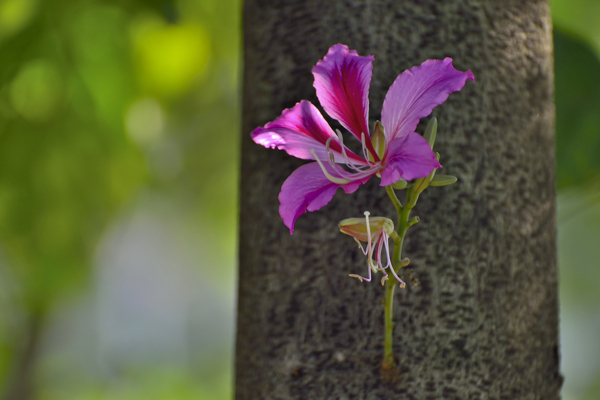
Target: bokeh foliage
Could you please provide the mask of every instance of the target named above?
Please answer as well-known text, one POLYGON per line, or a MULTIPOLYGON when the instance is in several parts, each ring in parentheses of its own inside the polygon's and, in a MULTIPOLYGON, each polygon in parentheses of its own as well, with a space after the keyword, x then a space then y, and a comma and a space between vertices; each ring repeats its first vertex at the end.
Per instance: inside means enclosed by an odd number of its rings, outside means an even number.
POLYGON ((600 62, 597 54, 593 52, 591 45, 573 33, 565 32, 556 28, 554 32, 555 58, 555 97, 557 114, 556 125, 557 134, 556 151, 558 168, 557 173, 557 188, 562 189, 570 186, 586 184, 600 176, 600 111, 600 62))
MULTIPOLYGON (((63 302, 75 293, 89 293, 94 284, 93 259, 100 238, 148 193, 159 197, 191 224, 211 233, 204 237, 211 261, 197 267, 201 275, 232 291, 235 239, 239 120, 240 0, 0 0, 0 389, 4 394, 14 384, 31 332, 32 320, 43 324, 61 312, 63 302)), ((597 307, 599 278, 595 240, 600 237, 599 201, 600 147, 600 3, 596 0, 552 0, 555 29, 555 63, 557 122, 557 186, 561 192, 559 212, 562 310, 572 306, 588 309, 597 307)), ((191 364, 185 372, 154 365, 110 375, 99 373, 85 380, 67 355, 59 360, 44 358, 33 376, 39 399, 223 399, 230 393, 231 360, 216 359, 205 365, 191 364), (58 379, 51 373, 61 364, 70 377, 58 379)), ((599 396, 597 384, 572 388, 566 399, 595 399, 599 396)), ((588 371, 600 376, 598 365, 585 365, 588 371)), ((572 370, 566 369, 567 390, 572 370)))
POLYGON ((147 176, 142 154, 122 132, 122 111, 135 92, 126 44, 126 23, 118 9, 86 7, 74 10, 60 2, 40 2, 26 27, 0 44, 6 62, 0 64, 1 87, 0 180, 0 239, 7 262, 19 283, 21 295, 29 308, 43 308, 59 293, 85 276, 91 252, 104 224, 113 213, 128 200, 147 176), (105 25, 113 25, 114 29, 102 33, 105 25))
MULTIPOLYGON (((35 321, 44 322, 53 308, 74 293, 90 290, 94 252, 108 225, 134 205, 143 193, 157 193, 185 214, 192 224, 213 229, 212 244, 214 253, 229 253, 221 272, 226 280, 232 281, 235 225, 238 119, 237 83, 239 51, 239 4, 238 0, 168 1, 124 1, 0 0, 0 281, 0 389, 7 394, 20 371, 35 321)), ((122 398, 167 398, 177 392, 178 398, 217 398, 223 395, 202 389, 191 377, 160 374, 163 378, 138 381, 148 383, 148 390, 129 392, 122 398), (148 393, 152 385, 168 382, 151 397, 141 394, 148 393)), ((102 376, 90 384, 90 396, 102 388, 102 376)), ((52 399, 52 389, 40 387, 39 394, 52 399)), ((230 363, 215 363, 221 371, 230 363)))

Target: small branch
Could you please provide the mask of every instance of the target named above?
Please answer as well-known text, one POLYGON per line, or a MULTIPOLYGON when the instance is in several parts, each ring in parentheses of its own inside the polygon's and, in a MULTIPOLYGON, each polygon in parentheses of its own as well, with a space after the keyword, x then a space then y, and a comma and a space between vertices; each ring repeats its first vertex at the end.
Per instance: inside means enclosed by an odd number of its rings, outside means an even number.
POLYGON ((398 199, 394 190, 391 185, 385 187, 387 193, 395 207, 397 211, 398 215, 400 215, 401 214, 403 209, 402 205, 398 199))
POLYGON ((420 222, 420 218, 417 216, 408 221, 407 226, 408 227, 410 227, 414 225, 419 222, 420 222))

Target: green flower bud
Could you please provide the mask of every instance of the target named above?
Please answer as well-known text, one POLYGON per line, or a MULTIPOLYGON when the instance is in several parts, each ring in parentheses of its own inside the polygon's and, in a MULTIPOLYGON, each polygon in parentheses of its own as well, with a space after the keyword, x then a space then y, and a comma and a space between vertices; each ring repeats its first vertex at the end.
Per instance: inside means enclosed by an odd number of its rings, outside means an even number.
POLYGON ((369 242, 369 231, 371 235, 383 229, 389 237, 394 234, 394 222, 388 218, 384 217, 366 217, 364 218, 350 218, 340 221, 338 225, 342 233, 352 236, 356 240, 360 242, 369 242), (367 220, 369 222, 369 226, 367 230, 367 220))
MULTIPOLYGON (((380 159, 383 159, 385 153, 385 149, 386 145, 384 128, 380 121, 375 121, 374 131, 371 136, 371 140, 374 148, 376 152, 380 159)), ((373 162, 374 160, 371 154, 369 154, 369 159, 373 162)))
POLYGON ((453 184, 453 183, 457 182, 457 178, 455 176, 438 174, 434 176, 429 185, 433 187, 434 186, 444 186, 453 184))
POLYGON ((392 185, 393 188, 396 189, 404 189, 408 186, 408 182, 402 179, 399 180, 393 184, 392 185))
POLYGON ((437 118, 433 117, 429 122, 425 130, 424 136, 423 136, 425 140, 427 140, 432 149, 433 149, 437 133, 437 118))

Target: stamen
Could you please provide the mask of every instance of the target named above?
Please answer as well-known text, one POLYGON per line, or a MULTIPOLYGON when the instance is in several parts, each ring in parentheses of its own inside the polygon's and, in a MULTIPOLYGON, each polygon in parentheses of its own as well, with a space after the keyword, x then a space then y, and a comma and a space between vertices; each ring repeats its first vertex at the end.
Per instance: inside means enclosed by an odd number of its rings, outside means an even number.
POLYGON ((338 178, 334 177, 328 173, 321 161, 316 155, 315 151, 311 148, 310 152, 318 163, 326 177, 332 182, 340 185, 344 185, 352 181, 346 179, 338 178))
POLYGON ((359 244, 360 248, 364 255, 367 255, 368 254, 368 250, 367 248, 363 248, 362 244, 360 242, 359 244))
POLYGON ((367 246, 368 256, 368 264, 369 266, 373 271, 375 274, 377 271, 377 269, 373 264, 372 256, 373 250, 371 239, 371 235, 369 219, 370 213, 369 211, 365 211, 364 213, 366 221, 366 225, 368 242, 367 246))
POLYGON ((383 232, 384 236, 386 253, 388 262, 385 268, 389 268, 393 269, 393 265, 391 260, 389 248, 389 237, 385 231, 383 232))
MULTIPOLYGON (((385 237, 383 232, 381 232, 378 236, 378 244, 376 258, 377 263, 380 269, 383 270, 385 269, 382 264, 381 258, 381 254, 384 244, 385 237)), ((381 227, 378 231, 382 231, 381 227)))
POLYGON ((342 156, 343 154, 344 161, 347 167, 356 171, 361 171, 360 169, 350 162, 348 155, 347 155, 345 146, 344 146, 342 133, 337 128, 336 131, 337 135, 342 151, 342 156))
POLYGON ((377 273, 379 268, 378 267, 376 263, 373 260, 369 254, 368 259, 368 266, 372 269, 374 273, 377 273))
MULTIPOLYGON (((400 283, 400 287, 403 288, 406 286, 405 282, 400 279, 392 265, 390 258, 389 249, 388 238, 384 236, 385 242, 385 246, 388 259, 388 264, 386 268, 389 267, 391 271, 394 276, 400 283)), ((384 233, 384 235, 388 235, 386 234, 384 233)))
MULTIPOLYGON (((359 241, 359 244, 361 248, 361 249, 366 256, 368 252, 369 261, 371 261, 370 257, 371 255, 371 251, 370 253, 371 246, 370 229, 368 221, 368 216, 371 214, 367 211, 366 210, 364 214, 366 217, 367 224, 368 238, 368 242, 367 251, 363 250, 362 246, 359 241)), ((368 268, 368 278, 363 277, 355 274, 351 274, 348 276, 357 278, 362 282, 363 280, 367 282, 371 282, 371 268, 376 274, 377 270, 372 267, 370 262, 368 262, 368 264, 370 268, 368 268)))
POLYGON ((376 164, 370 162, 368 155, 368 150, 366 145, 366 141, 364 132, 362 132, 361 135, 361 141, 364 159, 370 167, 371 167, 376 164))
POLYGON ((363 277, 359 275, 353 274, 349 274, 350 278, 351 277, 359 279, 362 283, 363 281, 370 282, 371 280, 371 272, 369 268, 369 274, 368 278, 363 277))
POLYGON ((333 139, 333 137, 329 137, 326 142, 326 152, 329 153, 330 153, 330 144, 333 139))
POLYGON ((331 141, 335 138, 331 137, 326 141, 326 152, 328 155, 330 165, 335 168, 334 163, 335 165, 335 158, 333 154, 330 149, 330 145, 331 141))
MULTIPOLYGON (((335 138, 331 137, 326 141, 326 151, 328 155, 328 161, 331 166, 337 173, 340 177, 339 178, 333 177, 325 170, 321 161, 316 156, 312 149, 310 152, 313 156, 320 165, 324 172, 327 177, 334 183, 343 184, 347 183, 356 179, 360 179, 369 174, 369 172, 358 169, 355 166, 354 169, 358 174, 350 173, 344 170, 338 170, 333 153, 330 149, 330 142, 335 138), (348 180, 344 183, 338 183, 343 180, 348 180), (332 180, 337 179, 338 181, 332 180)), ((348 166, 349 159, 347 163, 348 166)))
POLYGON ((367 250, 363 248, 362 243, 356 238, 353 239, 358 243, 358 246, 361 250, 364 255, 367 255, 367 250))

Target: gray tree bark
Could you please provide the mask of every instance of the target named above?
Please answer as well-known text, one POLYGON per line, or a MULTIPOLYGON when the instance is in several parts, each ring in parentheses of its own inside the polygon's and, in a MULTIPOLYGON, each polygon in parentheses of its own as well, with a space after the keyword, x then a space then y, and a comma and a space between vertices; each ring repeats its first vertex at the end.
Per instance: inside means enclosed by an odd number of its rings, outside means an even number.
POLYGON ((323 0, 246 0, 244 10, 244 62, 239 285, 236 362, 236 400, 277 399, 559 399, 560 393, 556 251, 552 29, 547 0, 323 0), (326 208, 299 217, 292 237, 278 215, 278 193, 285 178, 303 162, 281 151, 264 149, 251 141, 249 133, 304 98, 318 105, 312 82, 311 67, 325 55, 330 45, 342 42, 363 55, 375 55, 370 95, 370 123, 379 118, 385 92, 399 73, 430 58, 452 57, 457 70, 472 69, 476 78, 433 112, 440 120, 436 148, 442 155, 443 173, 456 175, 460 182, 450 187, 429 189, 421 196, 415 212, 423 221, 409 230, 404 250, 422 286, 396 291, 394 345, 399 365, 392 375, 379 370, 383 355, 383 287, 375 281, 369 284, 348 277, 348 273, 362 273, 367 263, 351 238, 338 233, 337 222, 346 217, 360 217, 365 210, 395 219, 395 211, 376 179, 349 196, 339 192, 326 208))

